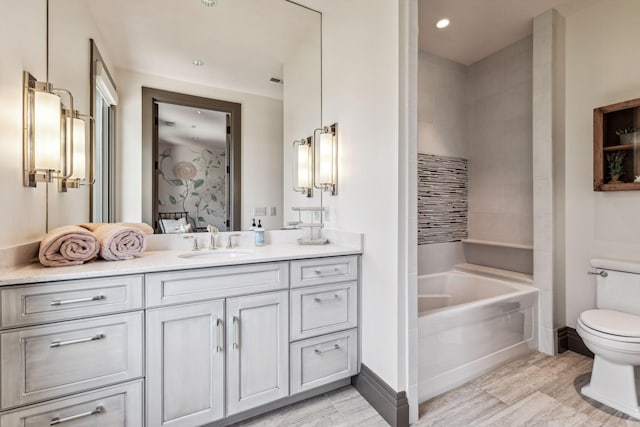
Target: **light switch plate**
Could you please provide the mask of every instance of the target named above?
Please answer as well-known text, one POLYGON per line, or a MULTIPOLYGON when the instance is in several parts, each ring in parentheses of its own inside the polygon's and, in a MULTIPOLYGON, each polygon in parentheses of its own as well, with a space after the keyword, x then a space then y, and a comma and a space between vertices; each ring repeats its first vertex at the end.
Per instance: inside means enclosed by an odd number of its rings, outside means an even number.
POLYGON ((257 207, 253 209, 253 215, 257 217, 264 216, 266 216, 267 210, 267 208, 265 207, 257 207))
POLYGON ((276 216, 276 208, 275 206, 271 206, 270 209, 270 214, 268 215, 272 216, 276 216))

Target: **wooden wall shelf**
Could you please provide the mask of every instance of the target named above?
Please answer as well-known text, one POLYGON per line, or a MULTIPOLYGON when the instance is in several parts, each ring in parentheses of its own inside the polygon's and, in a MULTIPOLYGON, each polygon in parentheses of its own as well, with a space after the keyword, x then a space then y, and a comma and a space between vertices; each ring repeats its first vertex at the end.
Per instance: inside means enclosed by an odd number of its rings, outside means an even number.
POLYGON ((627 143, 621 144, 621 138, 616 132, 622 129, 640 128, 640 98, 594 109, 594 145, 594 172, 593 179, 594 191, 617 191, 640 190, 640 183, 633 182, 637 175, 640 175, 640 137, 633 143, 627 143), (607 163, 607 154, 624 151, 623 171, 619 182, 613 183, 607 163))

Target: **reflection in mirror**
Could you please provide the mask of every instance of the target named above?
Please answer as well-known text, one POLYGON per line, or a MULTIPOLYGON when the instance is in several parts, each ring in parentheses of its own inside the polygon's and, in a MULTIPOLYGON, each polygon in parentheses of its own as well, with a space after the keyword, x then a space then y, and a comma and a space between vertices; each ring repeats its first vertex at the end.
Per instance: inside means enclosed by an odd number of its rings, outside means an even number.
POLYGON ((175 232, 206 231, 209 224, 221 231, 226 231, 229 220, 229 181, 227 177, 227 164, 229 145, 227 130, 230 114, 215 110, 201 109, 166 103, 158 103, 158 148, 156 183, 157 187, 157 207, 161 229, 164 233, 175 232), (168 226, 172 220, 176 221, 172 227, 168 226), (175 212, 182 215, 170 215, 175 212))
MULTIPOLYGON (((205 7, 201 0, 51 0, 51 30, 52 46, 65 47, 71 35, 78 45, 89 45, 88 39, 94 39, 118 89, 115 140, 115 218, 103 217, 118 221, 143 221, 155 226, 158 216, 154 214, 152 184, 155 158, 143 145, 142 88, 146 87, 240 104, 242 109, 241 150, 241 186, 230 191, 239 196, 238 220, 234 222, 235 213, 230 208, 232 197, 225 206, 225 212, 213 218, 209 215, 192 214, 185 206, 196 229, 211 223, 220 229, 249 229, 253 218, 260 219, 267 230, 281 228, 285 217, 283 200, 291 190, 288 182, 291 172, 290 143, 320 126, 321 84, 321 17, 319 13, 286 0, 219 0, 214 7, 205 7), (225 227, 224 216, 230 217, 230 227, 225 227)), ((78 49, 52 49, 52 81, 76 79, 86 63, 85 54, 78 49)), ((65 204, 54 201, 55 218, 62 221, 67 215, 65 204)), ((215 190, 204 180, 197 190, 215 190)), ((182 200, 176 199, 176 212, 182 208, 182 200)), ((207 209, 221 211, 222 203, 212 209, 211 202, 207 209)), ((74 222, 87 221, 73 217, 74 222)))

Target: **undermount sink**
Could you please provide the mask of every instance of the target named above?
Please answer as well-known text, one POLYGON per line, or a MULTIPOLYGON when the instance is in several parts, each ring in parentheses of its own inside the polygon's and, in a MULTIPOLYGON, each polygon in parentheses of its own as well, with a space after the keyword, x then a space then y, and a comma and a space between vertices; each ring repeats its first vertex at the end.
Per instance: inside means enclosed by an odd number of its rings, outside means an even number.
POLYGON ((212 250, 193 251, 185 253, 178 255, 179 258, 190 259, 202 259, 206 258, 213 259, 230 259, 242 257, 250 255, 253 251, 246 250, 224 249, 216 249, 212 250))

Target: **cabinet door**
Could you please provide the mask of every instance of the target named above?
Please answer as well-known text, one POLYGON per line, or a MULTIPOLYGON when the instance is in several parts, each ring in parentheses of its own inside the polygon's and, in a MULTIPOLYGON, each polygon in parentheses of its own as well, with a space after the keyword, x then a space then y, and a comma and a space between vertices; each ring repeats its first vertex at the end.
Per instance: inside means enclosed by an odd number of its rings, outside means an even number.
POLYGON ((227 299, 227 416, 285 397, 289 395, 288 324, 289 313, 288 306, 288 291, 227 299))
POLYGON ((147 421, 149 427, 164 426, 176 427, 202 425, 223 418, 224 414, 224 299, 207 302, 147 311, 146 323, 147 337, 147 375, 146 379, 147 401, 147 421))

